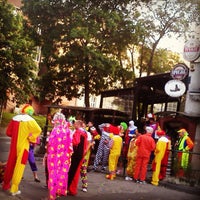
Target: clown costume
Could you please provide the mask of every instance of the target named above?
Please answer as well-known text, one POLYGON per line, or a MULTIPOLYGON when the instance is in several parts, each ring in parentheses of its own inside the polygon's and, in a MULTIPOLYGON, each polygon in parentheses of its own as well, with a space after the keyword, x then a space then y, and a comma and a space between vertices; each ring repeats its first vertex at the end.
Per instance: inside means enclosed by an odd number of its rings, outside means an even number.
POLYGON ((165 173, 163 173, 167 170, 163 170, 163 168, 166 169, 168 158, 169 152, 171 148, 171 144, 170 140, 166 137, 166 134, 164 130, 160 130, 155 134, 157 134, 159 138, 156 144, 156 147, 154 153, 155 156, 153 161, 152 164, 152 171, 153 171, 151 184, 157 186, 158 186, 159 182, 159 180, 164 178, 165 177, 165 173), (163 162, 166 161, 165 163, 163 162))
POLYGON ((87 150, 87 135, 84 130, 83 132, 82 126, 82 122, 81 120, 77 120, 74 122, 74 126, 75 130, 73 134, 72 142, 73 146, 73 153, 71 159, 71 165, 69 170, 68 187, 68 191, 70 195, 76 195, 77 193, 77 189, 79 181, 80 175, 80 171, 83 161, 85 155, 87 150))
POLYGON ((6 132, 7 136, 11 137, 11 142, 9 155, 5 172, 3 185, 3 189, 6 190, 10 189, 11 194, 14 196, 21 193, 21 192, 18 188, 21 181, 28 158, 29 150, 30 143, 36 143, 36 138, 40 135, 41 131, 41 129, 37 123, 31 116, 34 112, 33 107, 28 104, 27 104, 21 109, 21 114, 17 115, 12 119, 7 128, 6 132), (12 182, 11 186, 10 182, 12 182))
POLYGON ((48 178, 49 200, 55 200, 57 196, 65 196, 67 195, 67 191, 68 173, 71 163, 71 156, 73 151, 72 146, 72 136, 70 132, 69 126, 70 125, 66 122, 65 117, 62 113, 58 112, 54 115, 54 117, 52 122, 54 125, 54 127, 50 134, 48 142, 47 151, 47 163, 49 176, 48 178))
POLYGON ((96 171, 99 164, 102 162, 102 165, 101 170, 104 171, 106 170, 106 167, 108 163, 108 159, 110 151, 109 143, 110 139, 110 133, 115 134, 113 135, 118 135, 121 131, 121 130, 125 131, 127 129, 127 125, 125 122, 121 122, 119 126, 114 126, 108 123, 104 123, 100 125, 99 124, 99 128, 102 134, 101 133, 101 137, 98 148, 95 158, 94 163, 94 170, 96 171))
POLYGON ((189 152, 194 146, 194 144, 190 137, 187 135, 189 135, 185 128, 183 128, 178 131, 179 136, 178 147, 177 147, 179 152, 178 153, 178 164, 179 170, 177 175, 181 177, 184 175, 184 171, 187 170, 189 161, 189 152))

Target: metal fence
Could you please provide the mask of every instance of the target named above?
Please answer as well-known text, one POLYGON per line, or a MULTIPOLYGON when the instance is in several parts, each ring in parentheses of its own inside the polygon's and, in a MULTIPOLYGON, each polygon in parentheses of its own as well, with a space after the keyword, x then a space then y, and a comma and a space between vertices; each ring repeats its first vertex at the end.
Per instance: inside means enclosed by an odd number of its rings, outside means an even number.
POLYGON ((188 167, 184 169, 181 168, 179 164, 178 157, 178 153, 182 152, 181 151, 175 150, 171 150, 170 155, 168 161, 168 165, 166 174, 177 179, 179 179, 179 181, 184 182, 190 185, 191 186, 198 185, 199 187, 200 183, 200 153, 194 152, 188 152, 189 156, 189 158, 188 167), (181 173, 179 172, 182 171, 181 173))

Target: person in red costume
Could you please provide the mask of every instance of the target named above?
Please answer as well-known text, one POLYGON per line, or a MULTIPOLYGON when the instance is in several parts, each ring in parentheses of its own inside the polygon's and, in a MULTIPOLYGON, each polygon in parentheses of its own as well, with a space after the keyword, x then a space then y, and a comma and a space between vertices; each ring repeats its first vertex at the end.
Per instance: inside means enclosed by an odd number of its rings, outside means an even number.
POLYGON ((155 156, 153 161, 152 164, 152 169, 153 171, 151 184, 156 186, 159 184, 159 180, 161 180, 165 178, 166 174, 166 169, 168 161, 168 158, 171 147, 171 141, 168 139, 164 130, 159 130, 155 132, 157 134, 159 138, 156 144, 156 147, 154 152, 155 156))
POLYGON ((33 115, 34 111, 33 107, 31 105, 27 104, 21 109, 21 114, 17 115, 12 119, 7 128, 6 132, 7 136, 11 137, 11 142, 9 155, 5 172, 3 186, 3 190, 7 190, 10 189, 11 195, 15 196, 16 195, 21 193, 21 192, 18 188, 19 185, 21 181, 28 158, 29 150, 30 143, 36 143, 37 138, 40 134, 41 133, 41 129, 37 123, 30 115, 33 115), (11 186, 10 182, 12 182, 11 186))
POLYGON ((136 162, 135 168, 134 177, 135 182, 143 184, 147 183, 145 181, 146 177, 147 167, 149 160, 151 152, 154 151, 155 147, 155 142, 153 138, 152 139, 153 128, 148 126, 146 128, 146 133, 142 135, 139 136, 135 143, 135 144, 138 148, 136 162))
POLYGON ((86 153, 87 149, 87 136, 85 132, 82 127, 83 127, 83 123, 81 120, 77 120, 74 122, 74 126, 75 130, 73 134, 72 145, 73 143, 73 153, 71 159, 71 165, 69 170, 68 179, 68 194, 71 195, 76 195, 77 193, 77 189, 79 181, 80 175, 80 171, 84 157, 86 153))

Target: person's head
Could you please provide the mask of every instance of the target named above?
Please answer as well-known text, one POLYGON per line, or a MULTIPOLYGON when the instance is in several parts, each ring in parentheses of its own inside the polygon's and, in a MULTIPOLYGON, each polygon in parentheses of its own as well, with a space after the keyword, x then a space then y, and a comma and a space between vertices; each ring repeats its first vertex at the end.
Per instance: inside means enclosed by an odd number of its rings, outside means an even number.
POLYGON ((64 123, 66 120, 65 116, 63 116, 65 115, 60 112, 56 112, 58 113, 55 113, 53 117, 52 124, 57 125, 64 123))
POLYGON ((154 130, 153 129, 152 127, 148 126, 145 127, 146 133, 152 134, 154 130))
POLYGON ((129 122, 129 127, 130 127, 134 126, 134 122, 135 121, 131 120, 129 122))
POLYGON ((154 114, 150 113, 148 113, 146 117, 146 121, 150 122, 148 123, 153 123, 155 121, 155 117, 154 114))
POLYGON ((76 120, 74 123, 74 128, 77 129, 83 127, 83 122, 80 120, 76 120))
POLYGON ((33 108, 30 104, 26 104, 22 107, 21 112, 23 114, 33 115, 34 113, 34 109, 33 108))
POLYGON ((179 137, 184 137, 184 136, 189 134, 187 133, 186 129, 183 128, 177 131, 179 135, 179 137))
POLYGON ((89 121, 87 125, 89 126, 87 127, 92 127, 93 126, 93 122, 91 121, 89 121))
POLYGON ((69 122, 72 126, 76 120, 76 118, 75 117, 71 115, 68 119, 69 122))
POLYGON ((120 132, 124 133, 127 129, 128 127, 126 123, 125 122, 121 122, 120 125, 120 132))
POLYGON ((157 130, 156 133, 158 137, 160 137, 166 135, 166 132, 163 130, 157 130))

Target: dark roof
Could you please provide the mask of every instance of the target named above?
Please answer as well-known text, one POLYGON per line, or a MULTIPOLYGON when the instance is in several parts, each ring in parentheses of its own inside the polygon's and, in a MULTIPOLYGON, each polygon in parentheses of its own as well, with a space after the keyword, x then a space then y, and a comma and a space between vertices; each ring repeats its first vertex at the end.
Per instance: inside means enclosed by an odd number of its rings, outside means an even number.
MULTIPOLYGON (((123 96, 124 94, 128 95, 132 95, 136 96, 137 94, 137 101, 140 102, 146 102, 149 104, 161 103, 179 101, 181 97, 171 97, 166 94, 164 90, 165 85, 169 80, 173 80, 169 73, 160 73, 162 74, 158 74, 144 77, 136 78, 134 82, 134 87, 127 88, 123 89, 110 90, 104 91, 101 92, 102 97, 117 96, 123 96)), ((186 89, 187 87, 187 77, 182 81, 186 84, 186 89)))
POLYGON ((88 107, 72 106, 55 105, 53 105, 53 104, 51 105, 46 105, 46 107, 50 108, 54 108, 72 110, 77 111, 92 112, 99 113, 101 112, 105 114, 112 114, 114 113, 115 115, 124 116, 128 116, 125 112, 117 110, 104 108, 100 108, 88 107))
MULTIPOLYGON (((170 73, 161 73, 163 74, 158 74, 150 76, 138 78, 135 81, 135 88, 137 88, 138 94, 138 101, 141 102, 147 101, 149 105, 150 104, 161 103, 179 101, 180 99, 180 97, 171 97, 166 94, 164 88, 165 88, 165 84, 170 80, 172 80, 170 73)), ((187 79, 186 77, 183 81, 186 85, 187 87, 187 79)))

